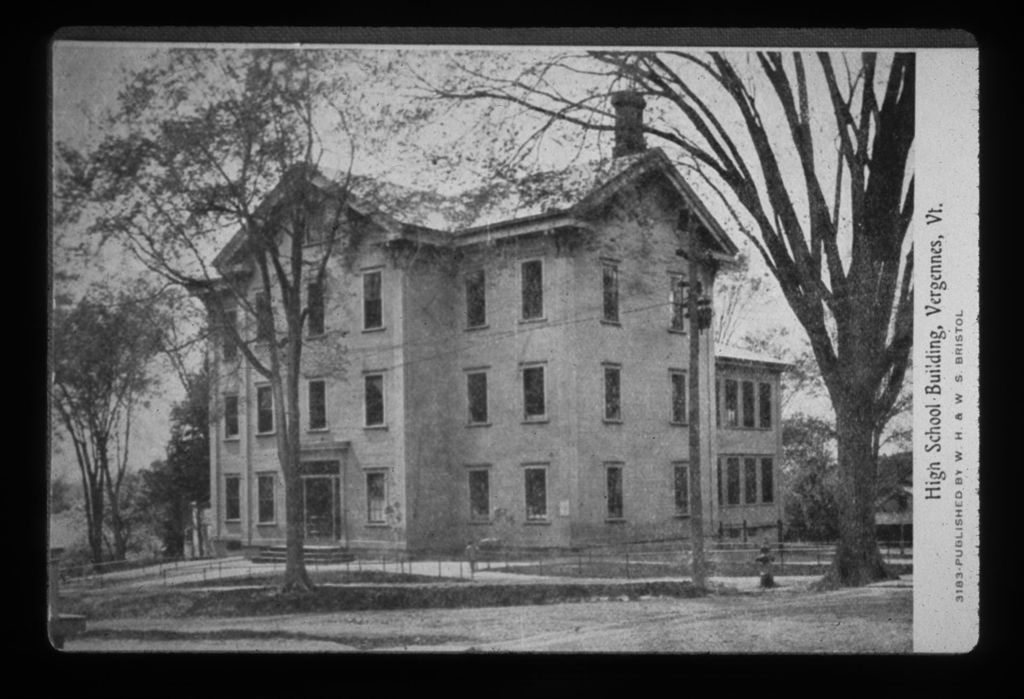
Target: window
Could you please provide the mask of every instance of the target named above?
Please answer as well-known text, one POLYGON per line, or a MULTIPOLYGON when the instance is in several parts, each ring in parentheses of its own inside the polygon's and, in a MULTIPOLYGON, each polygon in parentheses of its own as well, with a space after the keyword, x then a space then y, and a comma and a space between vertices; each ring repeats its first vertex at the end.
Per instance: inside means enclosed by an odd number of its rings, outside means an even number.
POLYGON ((723 480, 722 467, 722 459, 720 458, 717 465, 717 475, 716 479, 717 493, 717 501, 720 508, 723 504, 723 488, 722 484, 723 480))
POLYGON ((761 499, 762 503, 772 503, 774 499, 773 458, 761 458, 761 499))
POLYGON ((533 260, 521 263, 522 320, 539 319, 543 318, 543 277, 542 260, 533 260))
POLYGON ((490 516, 489 493, 489 471, 485 469, 478 469, 469 471, 469 489, 470 515, 472 519, 479 520, 487 520, 490 516))
POLYGON ((754 458, 744 458, 744 471, 743 475, 744 485, 744 504, 752 504, 757 502, 757 460, 754 458))
POLYGON ((486 424, 488 420, 487 374, 483 372, 467 373, 467 388, 469 413, 468 417, 470 424, 486 424))
POLYGON ((313 430, 326 429, 327 425, 326 404, 326 385, 324 380, 311 380, 308 385, 308 397, 309 429, 313 430))
POLYGON ((604 263, 602 276, 603 282, 603 320, 610 322, 619 322, 619 298, 618 275, 618 268, 615 264, 609 263, 604 263))
POLYGON ((240 477, 236 476, 227 476, 225 479, 225 521, 236 521, 240 520, 240 477))
POLYGON ((479 327, 486 324, 486 306, 485 283, 485 275, 483 270, 479 270, 465 277, 466 303, 466 322, 468 327, 479 327))
POLYGON ((367 521, 370 523, 385 523, 386 484, 385 473, 381 472, 371 472, 366 474, 367 510, 367 521))
POLYGON ((262 434, 274 432, 274 416, 272 386, 259 386, 257 389, 257 432, 262 434))
POLYGON ((716 427, 721 427, 721 393, 722 391, 721 380, 715 382, 715 421, 716 427))
POLYGON ((324 319, 325 316, 323 286, 319 283, 314 282, 307 285, 307 306, 308 310, 307 321, 307 331, 309 336, 315 336, 324 334, 325 330, 324 319))
POLYGON ((687 385, 685 372, 677 371, 670 372, 672 394, 671 409, 671 422, 679 424, 684 424, 688 422, 687 409, 687 385))
POLYGON ((621 375, 620 367, 607 365, 604 368, 604 419, 608 421, 621 421, 621 411, 620 388, 621 375))
POLYGON ((526 468, 524 473, 525 481, 526 521, 546 520, 547 516, 546 477, 546 468, 526 468))
POLYGON ((364 272, 363 277, 363 328, 367 330, 378 329, 383 327, 381 290, 382 286, 382 273, 379 269, 375 271, 364 272))
POLYGON ((230 361, 235 359, 238 353, 238 349, 235 337, 237 332, 237 310, 230 310, 224 312, 224 327, 222 331, 222 356, 225 361, 230 361))
POLYGON ((237 395, 230 394, 224 396, 224 434, 225 438, 234 438, 239 436, 239 420, 238 418, 239 402, 237 395))
POLYGON ((750 381, 742 381, 743 427, 752 428, 755 426, 755 396, 754 383, 750 381))
POLYGON ((623 519, 623 475, 622 466, 606 466, 606 487, 607 519, 623 519))
POLYGON ((770 383, 759 383, 759 426, 766 429, 772 427, 772 387, 770 383))
POLYGON ((381 426, 385 424, 383 375, 378 374, 364 376, 365 396, 365 426, 369 427, 374 426, 381 426))
POLYGON ((524 418, 528 420, 533 419, 542 419, 546 416, 544 366, 533 366, 522 369, 524 400, 524 418))
POLYGON ((258 504, 258 523, 273 523, 275 520, 275 484, 276 476, 273 474, 262 474, 257 476, 258 504))
POLYGON ((689 469, 687 463, 676 463, 674 466, 674 499, 676 516, 685 516, 689 515, 690 506, 689 501, 689 469))
POLYGON ((738 426, 738 385, 737 380, 725 379, 725 421, 727 426, 738 426))
POLYGON ((739 458, 731 457, 726 460, 727 467, 726 502, 729 505, 736 505, 740 504, 740 469, 739 458))
POLYGON ((256 340, 262 342, 268 342, 273 340, 274 334, 272 312, 270 302, 267 295, 263 292, 257 292, 255 299, 255 304, 257 328, 256 340))
POLYGON ((687 285, 684 277, 680 275, 672 275, 670 279, 671 281, 671 289, 670 293, 672 314, 670 324, 670 330, 681 332, 686 332, 686 325, 687 285))

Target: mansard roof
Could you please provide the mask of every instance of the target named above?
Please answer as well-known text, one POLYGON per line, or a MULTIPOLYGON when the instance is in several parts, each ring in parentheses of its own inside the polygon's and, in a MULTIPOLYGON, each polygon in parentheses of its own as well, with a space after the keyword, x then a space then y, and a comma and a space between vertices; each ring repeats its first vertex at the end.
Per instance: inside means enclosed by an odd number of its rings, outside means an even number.
MULTIPOLYGON (((586 227, 585 217, 626 187, 636 184, 647 173, 660 173, 669 185, 697 214, 707 232, 707 243, 712 255, 723 260, 731 260, 739 251, 661 149, 655 148, 636 154, 576 164, 562 170, 537 173, 515 181, 498 179, 481 186, 448 196, 360 175, 349 174, 322 168, 310 178, 311 183, 325 191, 341 195, 347 185, 347 206, 381 224, 391 240, 407 239, 436 245, 458 247, 484 241, 566 226, 586 227)), ((243 247, 244 231, 239 231, 216 259, 216 266, 233 258, 243 247)), ((275 198, 277 190, 267 198, 275 198)))

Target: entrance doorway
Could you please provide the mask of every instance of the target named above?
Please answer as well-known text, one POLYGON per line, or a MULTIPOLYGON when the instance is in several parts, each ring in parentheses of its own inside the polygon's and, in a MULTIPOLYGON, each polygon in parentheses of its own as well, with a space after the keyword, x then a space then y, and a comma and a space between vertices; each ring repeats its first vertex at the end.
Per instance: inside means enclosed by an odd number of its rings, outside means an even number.
POLYGON ((305 539, 311 543, 324 543, 337 544, 342 537, 342 504, 340 488, 339 462, 307 462, 302 465, 303 520, 305 529, 305 539))

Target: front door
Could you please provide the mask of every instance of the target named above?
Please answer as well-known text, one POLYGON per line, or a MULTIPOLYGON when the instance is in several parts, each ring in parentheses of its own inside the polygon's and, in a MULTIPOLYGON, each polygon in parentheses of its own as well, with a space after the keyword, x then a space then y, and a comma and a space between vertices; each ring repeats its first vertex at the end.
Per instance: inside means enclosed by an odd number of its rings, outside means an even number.
POLYGON ((308 541, 336 543, 340 537, 340 517, 339 478, 335 476, 307 476, 302 479, 303 483, 305 536, 308 541))

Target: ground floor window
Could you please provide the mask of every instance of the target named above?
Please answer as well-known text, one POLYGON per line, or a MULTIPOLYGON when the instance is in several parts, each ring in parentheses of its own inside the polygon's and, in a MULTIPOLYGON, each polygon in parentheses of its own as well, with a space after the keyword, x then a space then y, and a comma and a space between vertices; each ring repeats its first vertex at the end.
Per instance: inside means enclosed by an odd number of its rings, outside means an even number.
POLYGON ((623 519, 623 470, 621 465, 606 465, 606 487, 607 519, 623 519))
POLYGON ((236 476, 227 476, 225 479, 225 520, 230 521, 235 521, 240 520, 240 477, 236 476))
POLYGON ((275 520, 275 486, 276 476, 273 474, 263 474, 258 476, 257 480, 258 498, 258 523, 273 523, 275 520))
POLYGON ((720 458, 718 466, 718 499, 720 505, 733 505, 770 504, 774 502, 774 459, 770 457, 753 455, 755 456, 729 456, 720 458))
POLYGON ((474 469, 469 472, 469 489, 470 515, 473 520, 487 520, 490 516, 489 491, 489 471, 485 469, 474 469))
POLYGON ((688 463, 681 462, 674 464, 674 494, 675 512, 677 516, 686 516, 690 514, 689 491, 689 472, 688 463))
POLYGON ((545 520, 547 516, 546 471, 545 467, 531 467, 525 469, 524 475, 525 481, 525 494, 526 516, 527 521, 545 520))
POLYGON ((773 459, 769 457, 761 458, 761 491, 763 503, 770 503, 774 502, 774 486, 773 459))
POLYGON ((383 472, 371 472, 366 474, 367 512, 367 521, 370 523, 386 523, 385 513, 386 501, 386 474, 383 472))

